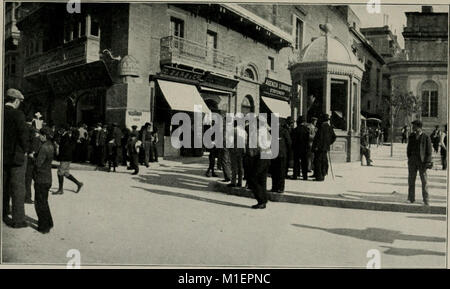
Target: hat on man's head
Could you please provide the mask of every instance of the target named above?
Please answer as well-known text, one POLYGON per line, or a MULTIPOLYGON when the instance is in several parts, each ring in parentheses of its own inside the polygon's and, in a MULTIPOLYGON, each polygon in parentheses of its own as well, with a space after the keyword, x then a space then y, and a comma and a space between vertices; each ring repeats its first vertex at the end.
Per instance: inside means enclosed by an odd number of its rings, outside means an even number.
POLYGON ((42 117, 41 113, 39 111, 34 114, 37 118, 38 118, 42 117))
POLYGON ((313 117, 312 116, 311 121, 317 121, 319 119, 317 117, 313 117))
POLYGON ((53 131, 48 127, 42 127, 44 128, 40 129, 39 133, 49 138, 53 138, 53 131))
POLYGON ((137 125, 133 125, 132 128, 133 129, 137 129, 137 125))
POLYGON ((304 123, 305 121, 305 117, 303 116, 299 116, 296 121, 298 124, 304 123))
POLYGON ((24 100, 24 96, 23 95, 19 90, 12 88, 11 88, 7 90, 6 95, 12 98, 18 99, 23 101, 24 100))
POLYGON ((422 122, 419 120, 415 120, 411 123, 414 125, 420 128, 422 128, 422 122))
POLYGON ((323 114, 322 119, 322 121, 326 121, 330 120, 330 116, 327 114, 323 114))

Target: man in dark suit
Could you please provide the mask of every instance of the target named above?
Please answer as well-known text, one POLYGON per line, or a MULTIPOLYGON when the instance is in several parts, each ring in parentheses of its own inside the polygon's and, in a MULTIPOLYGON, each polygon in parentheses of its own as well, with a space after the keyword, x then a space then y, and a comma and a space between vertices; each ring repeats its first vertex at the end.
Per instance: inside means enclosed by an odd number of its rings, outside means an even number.
POLYGON ((4 117, 4 125, 3 146, 4 157, 3 162, 3 219, 6 224, 14 228, 20 228, 27 227, 25 220, 25 210, 24 206, 25 196, 25 177, 28 146, 28 139, 24 113, 18 109, 20 105, 23 101, 24 97, 20 91, 16 89, 8 89, 5 96, 4 117), (11 210, 12 217, 12 223, 8 217, 11 210), (12 199, 12 212, 10 207, 10 199, 12 199))
POLYGON ((288 126, 285 121, 281 120, 281 124, 279 130, 279 139, 278 137, 279 151, 278 156, 272 160, 271 168, 272 180, 272 192, 283 193, 285 188, 286 168, 287 162, 290 158, 292 145, 288 126))
POLYGON ((322 122, 319 127, 319 129, 315 136, 313 144, 314 158, 314 173, 316 177, 316 181, 324 181, 324 178, 328 171, 328 159, 327 154, 330 150, 330 146, 335 142, 336 138, 334 131, 329 122, 330 118, 328 114, 324 114, 322 118, 322 122))
POLYGON ((309 138, 310 134, 309 129, 307 125, 303 116, 299 116, 297 120, 297 126, 294 130, 292 140, 292 145, 294 157, 294 166, 292 179, 296 180, 300 173, 300 169, 301 167, 302 176, 305 181, 309 177, 307 176, 308 172, 308 154, 310 150, 309 145, 309 138))
POLYGON ((424 205, 429 206, 429 198, 427 188, 427 175, 426 170, 432 167, 431 158, 432 160, 432 146, 430 137, 422 131, 422 123, 419 119, 412 122, 413 128, 413 133, 409 136, 407 148, 408 166, 408 202, 415 203, 415 182, 418 170, 421 179, 422 187, 422 194, 424 205))

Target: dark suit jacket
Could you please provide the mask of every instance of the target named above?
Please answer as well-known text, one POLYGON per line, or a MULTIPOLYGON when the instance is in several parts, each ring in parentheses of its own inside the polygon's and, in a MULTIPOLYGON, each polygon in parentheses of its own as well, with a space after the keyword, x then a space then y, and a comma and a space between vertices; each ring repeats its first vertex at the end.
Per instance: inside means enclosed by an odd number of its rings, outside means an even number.
POLYGON ((408 159, 412 154, 412 149, 416 143, 417 142, 419 142, 420 158, 423 164, 430 163, 431 163, 432 159, 432 149, 431 140, 429 136, 424 133, 421 134, 418 140, 416 139, 416 135, 417 134, 413 133, 409 136, 409 139, 407 147, 407 153, 408 159))
POLYGON ((8 167, 15 166, 21 166, 24 162, 25 158, 25 154, 28 150, 28 136, 25 119, 24 113, 20 110, 5 105, 4 110, 4 132, 3 139, 4 165, 8 167))
POLYGON ((310 133, 309 128, 308 128, 306 123, 304 123, 294 129, 292 143, 292 145, 294 153, 299 154, 304 154, 308 152, 309 151, 310 133))
POLYGON ((49 140, 42 144, 37 154, 34 171, 34 179, 36 183, 47 184, 52 184, 52 175, 51 170, 54 153, 54 148, 52 142, 49 140))
POLYGON ((333 129, 328 122, 323 122, 319 128, 319 129, 314 139, 313 146, 313 151, 317 151, 326 152, 330 150, 330 146, 333 144, 336 139, 336 136, 333 129))
POLYGON ((290 134, 286 127, 282 125, 279 132, 280 133, 279 138, 279 152, 278 157, 283 158, 289 158, 291 154, 291 148, 292 144, 291 141, 290 134))

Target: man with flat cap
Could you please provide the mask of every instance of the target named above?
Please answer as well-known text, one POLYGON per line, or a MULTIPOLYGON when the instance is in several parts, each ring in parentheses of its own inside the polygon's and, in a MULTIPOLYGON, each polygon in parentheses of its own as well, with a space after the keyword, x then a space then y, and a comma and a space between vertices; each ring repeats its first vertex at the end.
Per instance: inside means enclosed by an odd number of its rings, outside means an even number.
POLYGON ((4 151, 3 172, 3 219, 6 224, 14 228, 21 228, 26 227, 24 202, 25 200, 25 175, 27 158, 26 153, 28 150, 28 139, 24 113, 19 108, 20 104, 24 101, 24 97, 20 91, 16 89, 11 88, 7 90, 5 97, 4 116, 4 125, 3 146, 4 151), (12 221, 7 217, 11 211, 12 221), (10 200, 12 200, 12 211, 10 208, 10 200))
POLYGON ((336 136, 333 129, 330 124, 330 118, 328 114, 324 114, 313 142, 314 160, 314 173, 317 181, 324 181, 325 175, 327 175, 328 169, 328 159, 327 154, 330 150, 330 146, 333 144, 336 139, 336 136))
POLYGON ((422 187, 422 194, 424 205, 429 206, 429 199, 427 187, 427 175, 426 170, 432 168, 432 146, 430 137, 422 131, 422 123, 419 119, 412 122, 413 128, 413 133, 409 136, 407 148, 408 166, 408 202, 415 203, 415 182, 418 170, 421 179, 422 187))

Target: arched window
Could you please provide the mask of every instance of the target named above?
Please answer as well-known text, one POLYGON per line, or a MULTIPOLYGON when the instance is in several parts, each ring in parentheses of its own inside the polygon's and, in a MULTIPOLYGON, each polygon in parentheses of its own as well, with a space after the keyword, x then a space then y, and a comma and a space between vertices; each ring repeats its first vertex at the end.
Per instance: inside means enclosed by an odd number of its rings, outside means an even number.
POLYGON ((438 85, 433 81, 427 81, 422 84, 421 88, 422 104, 422 116, 425 117, 437 117, 438 115, 438 85))
POLYGON ((246 95, 248 96, 245 96, 242 102, 241 107, 241 114, 242 112, 245 116, 248 113, 254 113, 254 106, 252 98, 250 95, 246 95))
POLYGON ((248 78, 252 80, 255 80, 255 76, 253 71, 249 68, 246 68, 244 72, 244 77, 248 78))

